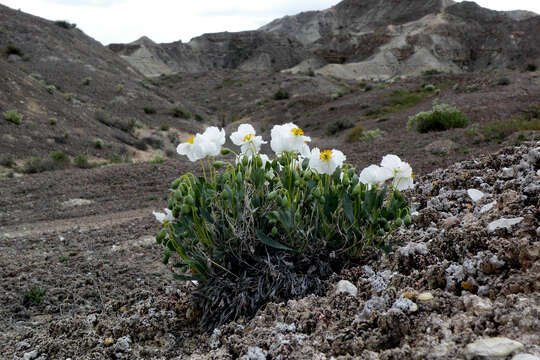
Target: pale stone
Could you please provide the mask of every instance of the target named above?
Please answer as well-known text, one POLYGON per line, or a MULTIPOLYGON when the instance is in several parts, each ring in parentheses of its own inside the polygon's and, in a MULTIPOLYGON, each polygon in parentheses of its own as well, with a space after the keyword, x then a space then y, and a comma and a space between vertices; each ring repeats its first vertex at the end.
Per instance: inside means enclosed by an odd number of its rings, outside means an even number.
POLYGON ((267 356, 267 351, 264 350, 258 347, 253 347, 249 346, 248 349, 247 354, 246 354, 239 359, 244 360, 266 360, 267 356))
POLYGON ((509 179, 514 177, 515 176, 515 172, 513 168, 503 168, 501 177, 504 179, 509 179))
POLYGON ((506 357, 516 351, 521 350, 524 346, 520 343, 516 341, 503 337, 497 337, 493 338, 483 338, 471 343, 466 346, 466 353, 473 356, 500 358, 506 357))
POLYGON ((471 199, 475 202, 477 202, 483 198, 485 196, 484 193, 478 190, 474 189, 470 189, 466 191, 468 192, 467 193, 471 199))
POLYGON ((512 357, 512 360, 540 360, 540 357, 529 354, 528 354, 520 353, 522 354, 518 354, 512 357))
POLYGON ((492 309, 492 304, 490 300, 485 298, 482 298, 476 295, 468 294, 463 297, 463 302, 467 311, 473 312, 476 316, 482 313, 490 312, 492 309))
POLYGON ((522 217, 517 217, 519 218, 514 218, 510 219, 502 218, 492 222, 487 226, 487 230, 490 234, 498 229, 503 228, 509 229, 513 226, 518 224, 522 222, 524 218, 522 217))
POLYGON ((59 205, 63 208, 69 208, 81 206, 90 205, 94 203, 92 200, 82 199, 72 199, 63 202, 59 205))
POLYGON ((480 213, 483 214, 491 210, 497 203, 498 202, 494 201, 490 203, 485 205, 480 209, 480 213))
POLYGON ((37 350, 33 350, 33 351, 25 353, 24 352, 23 359, 24 360, 32 360, 37 358, 38 354, 37 350))
POLYGON ((423 292, 417 296, 417 301, 421 301, 425 302, 430 301, 434 299, 434 297, 431 292, 423 292))
POLYGON ((412 301, 406 298, 401 298, 397 300, 396 300, 392 306, 392 309, 395 309, 400 310, 406 313, 413 313, 417 311, 418 309, 418 305, 412 301))
POLYGON ((346 280, 342 280, 338 282, 335 293, 337 294, 344 293, 348 294, 351 296, 356 297, 358 292, 357 287, 350 282, 346 280))

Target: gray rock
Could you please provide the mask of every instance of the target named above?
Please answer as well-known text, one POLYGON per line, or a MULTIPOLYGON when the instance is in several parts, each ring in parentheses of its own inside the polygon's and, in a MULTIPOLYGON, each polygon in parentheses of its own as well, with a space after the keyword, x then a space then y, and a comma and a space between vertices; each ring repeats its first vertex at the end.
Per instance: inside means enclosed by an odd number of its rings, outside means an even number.
POLYGON ((114 346, 115 350, 119 352, 129 352, 130 350, 131 343, 131 339, 129 335, 127 335, 117 339, 117 340, 114 346))
POLYGON ((482 298, 478 296, 470 294, 468 294, 463 297, 463 302, 467 311, 471 312, 478 316, 482 313, 486 313, 492 311, 492 304, 490 300, 486 298, 482 298))
POLYGON ((515 170, 512 168, 504 168, 502 169, 501 178, 505 179, 509 179, 514 177, 515 175, 515 170))
POLYGON ((523 344, 505 337, 496 337, 494 338, 486 338, 480 339, 474 342, 467 345, 465 350, 467 355, 470 357, 479 356, 479 357, 496 358, 503 358, 515 352, 520 350, 524 347, 523 344))
POLYGON ((408 256, 417 254, 426 255, 428 251, 426 244, 422 243, 417 243, 411 242, 406 245, 406 246, 399 248, 399 253, 403 256, 408 256))
POLYGON ((485 205, 480 209, 480 213, 483 214, 491 210, 497 203, 498 202, 494 201, 490 203, 485 205))
POLYGON ((221 337, 221 330, 220 330, 217 328, 215 328, 210 338, 209 342, 210 348, 215 350, 221 346, 220 335, 221 337))
POLYGON ((405 313, 412 313, 416 312, 418 309, 418 305, 409 299, 405 298, 401 298, 397 300, 396 300, 392 306, 392 309, 396 310, 400 310, 404 312, 405 313))
POLYGON ((16 346, 16 350, 19 351, 29 349, 31 345, 28 342, 24 341, 20 341, 16 346))
POLYGON ((96 325, 97 323, 97 315, 95 314, 91 314, 86 317, 86 321, 87 325, 92 326, 96 325))
POLYGON ((354 285, 350 282, 346 280, 342 280, 337 283, 335 294, 345 293, 356 298, 358 291, 355 285, 354 285))
POLYGON ((504 228, 509 229, 513 226, 518 224, 522 222, 524 218, 522 217, 517 217, 519 218, 514 218, 510 219, 502 218, 492 222, 487 226, 487 231, 490 233, 494 232, 499 229, 504 228))

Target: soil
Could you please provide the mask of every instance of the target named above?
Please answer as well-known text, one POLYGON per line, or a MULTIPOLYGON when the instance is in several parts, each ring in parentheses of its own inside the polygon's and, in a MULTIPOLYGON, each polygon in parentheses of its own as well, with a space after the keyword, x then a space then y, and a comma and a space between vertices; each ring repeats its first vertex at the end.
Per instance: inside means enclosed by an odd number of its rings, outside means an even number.
POLYGON ((413 208, 413 226, 393 232, 388 241, 394 247, 390 253, 370 250, 365 263, 336 275, 327 282, 327 294, 264 306, 253 319, 241 319, 216 329, 213 334, 202 333, 197 325, 198 314, 189 297, 196 285, 174 281, 170 272, 160 261, 162 250, 152 239, 158 225, 149 210, 164 207, 164 189, 179 171, 188 169, 169 162, 161 165, 142 164, 112 166, 89 170, 69 170, 2 181, 2 200, 9 210, 2 220, 0 249, 2 286, 0 324, 4 330, 0 336, 1 358, 82 359, 236 359, 350 359, 436 359, 479 358, 466 346, 482 338, 509 338, 523 345, 514 351, 540 356, 540 284, 538 275, 540 271, 540 143, 530 143, 517 147, 508 147, 496 154, 462 162, 418 178, 416 189, 408 194, 413 208), (84 198, 87 185, 92 183, 95 203, 65 208, 54 206, 54 190, 61 199, 84 198), (522 218, 518 224, 490 232, 487 225, 501 218, 522 218), (358 295, 336 294, 335 287, 339 280, 349 280, 358 290, 358 295), (475 203, 466 193, 472 188, 482 191, 485 197, 475 203), (44 291, 41 301, 35 294, 37 289, 44 291), (154 193, 158 200, 145 200, 154 193), (24 190, 33 197, 24 200, 24 190), (490 210, 480 210, 494 202, 490 210), (51 190, 47 184, 58 184, 51 190))

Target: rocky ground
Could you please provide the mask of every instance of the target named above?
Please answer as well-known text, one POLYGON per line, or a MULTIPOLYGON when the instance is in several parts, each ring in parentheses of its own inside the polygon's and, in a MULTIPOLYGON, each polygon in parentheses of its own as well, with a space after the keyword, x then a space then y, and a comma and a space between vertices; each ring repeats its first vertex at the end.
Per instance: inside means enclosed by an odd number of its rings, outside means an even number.
MULTIPOLYGON (((122 216, 110 211, 108 218, 92 218, 95 226, 84 226, 82 221, 57 226, 52 219, 61 218, 57 213, 50 216, 29 215, 25 232, 15 226, 21 218, 4 218, 0 231, 1 291, 0 298, 0 357, 7 359, 320 359, 489 359, 540 359, 540 141, 509 148, 495 154, 457 163, 447 169, 440 169, 420 178, 416 189, 409 194, 414 212, 412 227, 393 232, 388 241, 395 245, 390 253, 369 250, 363 263, 327 281, 327 296, 314 296, 266 306, 252 319, 241 319, 221 327, 209 335, 201 333, 197 326, 198 315, 189 301, 195 285, 175 282, 167 268, 160 263, 161 250, 151 237, 157 226, 149 211, 122 216)), ((79 220, 92 217, 92 211, 81 211, 79 220)), ((161 205, 162 199, 148 203, 148 207, 161 205)), ((1 190, 7 200, 16 195, 1 190)), ((36 202, 35 212, 43 211, 43 206, 36 202)), ((123 191, 118 190, 118 200, 123 199, 123 191)), ((78 208, 93 207, 83 203, 78 208)))

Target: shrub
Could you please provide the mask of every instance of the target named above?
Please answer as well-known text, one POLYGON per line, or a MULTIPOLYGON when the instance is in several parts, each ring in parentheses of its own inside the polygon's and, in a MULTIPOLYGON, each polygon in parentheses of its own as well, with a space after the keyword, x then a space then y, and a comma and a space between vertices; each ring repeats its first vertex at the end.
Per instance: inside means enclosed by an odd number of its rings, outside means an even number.
POLYGON ((540 119, 528 119, 516 118, 514 119, 490 122, 484 125, 480 129, 476 128, 476 135, 479 131, 486 141, 494 140, 498 141, 502 141, 512 134, 521 131, 540 131, 540 119))
POLYGON ((16 165, 15 158, 10 154, 1 154, 0 157, 0 165, 10 168, 16 165))
POLYGON ((4 113, 4 119, 17 125, 20 125, 22 121, 23 117, 22 113, 21 115, 17 110, 11 110, 4 113))
POLYGON ((146 147, 146 145, 148 145, 156 149, 160 149, 164 146, 163 142, 160 138, 152 137, 146 137, 142 139, 142 141, 146 147))
POLYGON ((537 69, 538 68, 536 64, 531 63, 527 65, 526 70, 530 72, 535 72, 537 69))
POLYGON ((135 123, 135 128, 140 129, 141 129, 145 126, 144 125, 140 120, 136 120, 135 123))
MULTIPOLYGON (((305 139, 300 128, 276 128, 273 146, 282 156, 269 160, 254 154, 259 138, 255 137, 241 149, 251 156, 241 156, 235 165, 219 161, 208 161, 202 176, 196 177, 188 172, 172 183, 168 207, 165 214, 154 213, 162 225, 156 237, 157 242, 164 246, 164 264, 174 259, 175 276, 179 279, 200 281, 195 296, 201 308, 201 328, 211 331, 214 327, 242 316, 251 316, 268 301, 280 302, 314 293, 319 294, 324 291, 324 282, 331 274, 360 261, 365 248, 384 244, 384 235, 401 225, 410 223, 407 204, 402 194, 393 187, 380 187, 366 180, 365 171, 359 174, 351 165, 343 163, 343 154, 336 150, 318 151, 314 149, 309 159, 299 160, 296 152, 285 152, 293 146, 303 147, 305 139)), ((192 152, 189 141, 178 148, 196 162, 200 156, 219 153, 221 140, 212 141, 205 132, 197 141, 204 153, 192 152)), ((240 129, 231 138, 237 144, 247 141, 240 129)), ((412 169, 398 159, 401 167, 409 169, 408 180, 412 181, 412 169)), ((215 128, 208 128, 207 132, 218 133, 215 128)), ((223 153, 231 152, 224 148, 223 153)))
POLYGON ((49 118, 49 123, 51 126, 55 126, 57 123, 57 119, 53 117, 49 118))
POLYGON ((362 125, 357 125, 346 134, 345 141, 349 143, 357 142, 360 141, 362 135, 364 131, 364 130, 362 125))
POLYGON ((168 131, 170 129, 170 125, 163 123, 165 124, 161 124, 160 126, 160 130, 163 131, 168 131))
POLYGON ((355 125, 349 120, 339 120, 327 126, 327 134, 330 135, 334 135, 344 130, 352 128, 355 125))
POLYGON ((33 157, 29 159, 25 162, 23 171, 28 174, 37 173, 56 170, 63 169, 67 168, 70 164, 70 160, 67 154, 62 151, 56 151, 49 154, 47 158, 33 157))
POLYGON ((417 115, 409 117, 409 120, 407 124, 407 129, 417 131, 421 133, 426 133, 432 131, 443 131, 454 128, 463 128, 467 126, 469 122, 468 117, 454 107, 446 104, 435 104, 432 110, 430 111, 418 113, 417 115))
POLYGON ((54 93, 57 89, 55 85, 48 85, 47 88, 46 87, 48 93, 50 94, 54 94, 54 93))
POLYGON ((500 86, 506 86, 510 84, 511 82, 509 78, 505 77, 502 77, 498 79, 497 84, 500 86))
POLYGON ((281 100, 289 99, 290 96, 288 92, 282 89, 280 89, 274 93, 273 98, 273 99, 278 101, 281 100))
POLYGON ((155 107, 151 106, 145 106, 144 109, 145 114, 156 114, 157 110, 156 111, 155 107))
POLYGON ((46 289, 36 288, 29 288, 25 290, 23 297, 23 304, 26 308, 32 305, 37 306, 41 304, 44 298, 46 293, 46 289))
POLYGON ((181 105, 177 105, 170 111, 173 116, 178 118, 185 119, 190 119, 191 117, 191 113, 183 108, 181 105))
POLYGON ((125 88, 124 84, 117 84, 116 86, 117 92, 122 93, 123 93, 123 92, 125 88))
POLYGON ((76 28, 76 24, 74 23, 69 23, 68 21, 64 20, 60 20, 53 22, 58 26, 65 29, 71 29, 76 28))
POLYGON ((89 86, 92 80, 92 78, 90 77, 86 77, 82 80, 81 84, 85 86, 89 86))
POLYGON ((128 133, 132 132, 135 126, 135 120, 131 119, 127 119, 127 120, 115 118, 110 118, 107 114, 102 111, 98 111, 95 115, 97 121, 101 123, 110 127, 116 128, 120 130, 128 133))
POLYGON ((88 161, 87 157, 85 155, 81 154, 79 154, 73 160, 75 165, 79 168, 86 169, 91 167, 91 165, 88 161))
POLYGON ((15 45, 13 44, 8 44, 6 47, 5 52, 7 56, 12 55, 23 56, 23 54, 22 50, 15 45))
POLYGON ((164 161, 164 159, 162 155, 158 153, 155 153, 151 161, 151 163, 157 164, 165 162, 164 161))
POLYGON ((358 125, 347 133, 345 140, 349 143, 358 142, 365 142, 374 141, 380 139, 382 136, 380 129, 367 130, 363 130, 362 126, 358 125))
POLYGON ((104 144, 103 140, 102 140, 98 138, 94 140, 94 147, 97 149, 103 149, 104 145, 104 144))
POLYGON ((195 120, 200 122, 204 121, 204 118, 199 114, 195 114, 194 119, 195 117, 195 120))

